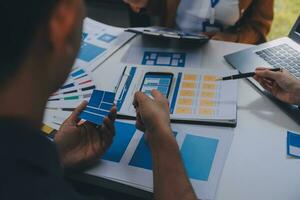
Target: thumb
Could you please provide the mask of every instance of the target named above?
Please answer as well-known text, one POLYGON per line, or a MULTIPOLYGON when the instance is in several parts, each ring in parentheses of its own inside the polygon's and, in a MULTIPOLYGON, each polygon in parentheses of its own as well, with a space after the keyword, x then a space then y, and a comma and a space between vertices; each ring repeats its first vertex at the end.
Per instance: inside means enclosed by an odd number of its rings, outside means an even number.
POLYGON ((87 101, 84 101, 76 108, 75 109, 67 119, 66 121, 73 123, 71 124, 76 124, 78 123, 80 119, 79 118, 79 114, 84 110, 88 103, 87 101))

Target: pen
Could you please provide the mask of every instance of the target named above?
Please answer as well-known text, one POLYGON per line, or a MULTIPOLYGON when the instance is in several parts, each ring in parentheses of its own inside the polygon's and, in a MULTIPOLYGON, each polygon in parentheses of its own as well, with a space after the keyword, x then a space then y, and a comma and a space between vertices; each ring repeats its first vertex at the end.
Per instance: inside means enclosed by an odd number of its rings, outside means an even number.
MULTIPOLYGON (((257 73, 253 72, 250 72, 248 73, 238 74, 224 77, 222 77, 215 80, 217 81, 233 80, 238 79, 252 77, 257 73)), ((280 68, 272 68, 274 69, 270 69, 270 71, 274 71, 274 72, 278 71, 282 71, 282 69, 280 68)))
POLYGON ((123 77, 127 68, 127 66, 125 66, 123 70, 122 75, 121 75, 117 85, 116 84, 115 91, 117 91, 121 83, 123 77))

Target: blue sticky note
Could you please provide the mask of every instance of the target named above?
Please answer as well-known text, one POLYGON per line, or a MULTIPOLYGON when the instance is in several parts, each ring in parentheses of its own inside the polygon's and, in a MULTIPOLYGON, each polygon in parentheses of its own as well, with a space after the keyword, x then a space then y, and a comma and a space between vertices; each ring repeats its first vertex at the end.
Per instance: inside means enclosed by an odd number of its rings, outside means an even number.
MULTIPOLYGON (((129 165, 142 168, 145 169, 152 170, 152 157, 151 152, 145 139, 145 138, 144 134, 143 136, 139 142, 139 143, 129 163, 129 165)), ((178 132, 173 132, 173 133, 176 138, 177 133, 178 132)))
POLYGON ((79 117, 90 122, 100 125, 102 124, 104 119, 109 113, 114 104, 115 93, 111 92, 98 90, 94 90, 92 94, 89 102, 87 106, 81 113, 79 117))
POLYGON ((115 127, 116 133, 112 144, 104 155, 102 159, 111 161, 116 162, 120 162, 120 161, 126 150, 132 138, 136 131, 135 125, 127 123, 119 122, 115 122, 115 127))
POLYGON ((297 157, 295 158, 300 158, 300 135, 292 132, 290 131, 288 131, 287 134, 287 154, 290 156, 297 157))
POLYGON ((89 62, 94 59, 105 51, 106 51, 106 49, 89 43, 85 42, 83 42, 80 48, 80 51, 77 57, 77 58, 82 60, 86 62, 89 62))
POLYGON ((211 169, 215 155, 217 149, 218 141, 217 139, 210 138, 199 136, 190 135, 186 135, 186 136, 183 143, 181 148, 181 152, 184 164, 187 171, 188 177, 194 179, 198 180, 207 181, 208 180, 211 169))

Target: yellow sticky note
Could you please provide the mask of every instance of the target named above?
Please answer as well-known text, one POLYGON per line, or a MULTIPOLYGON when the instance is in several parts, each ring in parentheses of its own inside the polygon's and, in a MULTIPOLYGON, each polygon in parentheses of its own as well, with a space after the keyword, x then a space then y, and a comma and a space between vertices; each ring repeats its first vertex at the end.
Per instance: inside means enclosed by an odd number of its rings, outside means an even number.
POLYGON ((50 134, 54 129, 46 125, 43 125, 41 129, 44 133, 49 134, 50 134))
POLYGON ((191 107, 178 107, 176 110, 176 114, 191 114, 192 112, 192 111, 191 107))
POLYGON ((183 82, 182 84, 182 88, 187 88, 194 89, 196 87, 196 83, 194 82, 183 82))
POLYGON ((205 108, 200 108, 199 113, 199 114, 203 115, 210 116, 214 114, 214 110, 213 109, 205 108))
POLYGON ((181 98, 178 100, 178 104, 181 105, 192 105, 193 100, 188 98, 181 98))
POLYGON ((202 85, 202 89, 211 90, 215 90, 217 86, 216 84, 212 83, 205 83, 202 85))
POLYGON ((210 75, 205 75, 204 77, 204 81, 217 81, 215 80, 219 77, 216 76, 210 75))
POLYGON ((214 107, 215 106, 215 102, 208 100, 204 100, 204 99, 200 101, 200 106, 214 107))
POLYGON ((197 79, 197 75, 193 74, 185 74, 184 76, 184 80, 192 81, 196 81, 197 79))
POLYGON ((201 93, 201 97, 212 98, 216 97, 215 96, 215 92, 210 92, 204 91, 201 93))
POLYGON ((186 96, 193 97, 195 94, 196 93, 192 90, 181 90, 180 92, 180 96, 186 96))

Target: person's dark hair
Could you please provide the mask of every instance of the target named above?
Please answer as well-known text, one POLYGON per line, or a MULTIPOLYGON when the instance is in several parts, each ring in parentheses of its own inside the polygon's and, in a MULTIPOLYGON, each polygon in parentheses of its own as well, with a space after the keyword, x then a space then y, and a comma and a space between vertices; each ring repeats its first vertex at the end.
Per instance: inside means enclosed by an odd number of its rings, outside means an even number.
POLYGON ((50 16, 56 4, 60 0, 1 0, 0 5, 0 24, 1 28, 0 35, 1 42, 0 49, 0 87, 11 77, 17 72, 20 66, 22 61, 27 54, 27 52, 33 42, 38 30, 46 23, 50 16))

